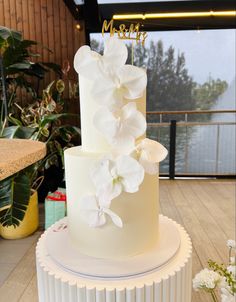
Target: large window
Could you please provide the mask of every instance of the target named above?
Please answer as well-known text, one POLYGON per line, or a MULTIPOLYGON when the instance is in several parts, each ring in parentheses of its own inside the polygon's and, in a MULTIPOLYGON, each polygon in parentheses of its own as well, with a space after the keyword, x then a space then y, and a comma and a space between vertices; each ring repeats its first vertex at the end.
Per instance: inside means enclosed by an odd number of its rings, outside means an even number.
MULTIPOLYGON (((178 110, 209 109, 215 106, 218 98, 235 83, 235 29, 225 29, 227 30, 178 31, 156 32, 149 32, 147 41, 144 47, 139 44, 127 42, 130 52, 130 56, 129 60, 131 61, 131 50, 132 46, 134 50, 134 65, 146 67, 148 74, 147 101, 147 107, 149 111, 158 110, 178 110)), ((91 43, 93 48, 100 51, 103 49, 103 37, 99 34, 91 34, 91 43)), ((234 108, 233 95, 228 100, 228 104, 222 102, 222 108, 234 108)))
MULTIPOLYGON (((235 47, 236 43, 235 38, 236 33, 235 29, 222 29, 218 30, 200 30, 153 32, 149 32, 145 46, 127 41, 129 52, 129 61, 135 65, 145 67, 148 75, 147 98, 147 111, 151 112, 156 111, 222 110, 235 109, 236 102, 235 89, 235 47)), ((235 124, 235 113, 218 113, 216 114, 181 114, 175 115, 161 114, 149 114, 147 118, 149 123, 148 136, 160 141, 169 147, 169 126, 162 124, 175 118, 179 122, 193 122, 177 128, 176 171, 183 174, 235 174, 235 124), (197 125, 197 122, 201 123, 206 125, 197 125)), ((91 34, 91 47, 102 52, 104 38, 99 34, 91 34)), ((168 172, 168 158, 162 165, 162 172, 168 172)))

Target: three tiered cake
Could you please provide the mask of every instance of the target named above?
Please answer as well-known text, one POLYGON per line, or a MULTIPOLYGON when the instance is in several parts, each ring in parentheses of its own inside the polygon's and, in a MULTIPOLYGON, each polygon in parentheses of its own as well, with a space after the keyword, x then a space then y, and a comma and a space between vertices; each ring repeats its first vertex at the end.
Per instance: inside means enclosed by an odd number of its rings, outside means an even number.
POLYGON ((184 229, 172 220, 159 214, 159 202, 158 163, 165 158, 167 151, 162 145, 145 137, 146 125, 145 114, 146 108, 145 91, 147 79, 143 69, 130 65, 126 65, 127 53, 126 46, 119 40, 112 38, 106 42, 103 55, 94 52, 87 46, 80 47, 75 57, 75 68, 79 74, 81 118, 82 146, 71 148, 65 151, 65 161, 68 216, 54 224, 41 236, 36 249, 37 273, 39 298, 39 302, 191 302, 191 241, 184 229))

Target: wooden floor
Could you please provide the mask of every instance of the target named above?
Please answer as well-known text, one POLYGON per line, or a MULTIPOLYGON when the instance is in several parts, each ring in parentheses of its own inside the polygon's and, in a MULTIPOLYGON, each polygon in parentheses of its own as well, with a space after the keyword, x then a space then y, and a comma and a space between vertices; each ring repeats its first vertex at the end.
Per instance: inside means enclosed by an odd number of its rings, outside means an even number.
MULTIPOLYGON (((193 244, 193 276, 205 266, 206 268, 208 259, 210 258, 221 263, 227 261, 228 253, 226 245, 226 240, 235 238, 235 189, 236 183, 232 180, 160 180, 160 211, 184 226, 192 238, 193 244)), ((25 239, 14 241, 0 240, 0 302, 37 302, 37 291, 35 267, 35 245, 41 232, 39 231, 32 236, 25 239)), ((192 298, 192 302, 211 302, 208 296, 202 293, 197 292, 193 292, 192 298)))

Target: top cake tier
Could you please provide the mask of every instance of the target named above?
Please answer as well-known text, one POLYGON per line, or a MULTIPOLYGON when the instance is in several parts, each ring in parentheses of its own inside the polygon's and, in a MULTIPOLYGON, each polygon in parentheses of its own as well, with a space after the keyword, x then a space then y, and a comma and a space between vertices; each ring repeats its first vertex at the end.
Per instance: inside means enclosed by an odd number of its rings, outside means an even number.
MULTIPOLYGON (((91 50, 87 45, 80 48, 75 56, 74 64, 75 68, 79 75, 80 110, 81 122, 82 150, 86 152, 106 153, 111 151, 114 146, 113 142, 109 140, 116 131, 120 131, 119 127, 121 115, 125 119, 130 112, 124 109, 123 115, 121 112, 127 104, 130 108, 133 104, 132 114, 136 115, 136 110, 145 117, 146 113, 146 85, 147 79, 145 70, 131 65, 125 64, 127 59, 127 50, 126 46, 113 38, 108 40, 105 45, 104 54, 101 55, 91 50), (112 134, 106 135, 107 130, 113 132, 112 134), (129 103, 133 103, 131 106, 129 103)), ((138 138, 146 135, 142 133, 138 138)))

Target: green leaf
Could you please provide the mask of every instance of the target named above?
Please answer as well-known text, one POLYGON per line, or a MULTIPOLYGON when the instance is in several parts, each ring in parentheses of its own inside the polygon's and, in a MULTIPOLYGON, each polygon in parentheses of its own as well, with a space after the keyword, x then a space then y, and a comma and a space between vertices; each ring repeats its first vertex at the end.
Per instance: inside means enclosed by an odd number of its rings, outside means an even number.
POLYGON ((11 197, 11 185, 12 177, 10 178, 5 179, 1 181, 0 182, 0 212, 2 207, 3 208, 12 204, 10 203, 11 197))
POLYGON ((10 114, 8 118, 8 120, 12 123, 17 126, 22 126, 22 122, 19 120, 15 118, 10 114))
POLYGON ((48 71, 42 64, 38 63, 33 63, 32 65, 31 63, 31 68, 25 71, 25 74, 32 76, 34 76, 38 78, 43 79, 45 75, 46 71, 47 73, 48 71))
POLYGON ((16 63, 9 66, 8 69, 21 70, 27 69, 31 68, 31 64, 28 62, 22 62, 20 63, 16 63))
POLYGON ((42 64, 46 67, 52 70, 59 75, 62 75, 62 70, 60 65, 55 63, 47 62, 48 63, 42 62, 40 63, 42 64))
POLYGON ((7 40, 9 38, 13 39, 11 40, 16 40, 20 41, 22 38, 22 34, 20 32, 12 30, 6 27, 2 26, 0 26, 0 37, 5 40, 7 40))
POLYGON ((24 40, 21 42, 21 46, 24 48, 26 48, 30 47, 34 45, 35 45, 39 44, 37 42, 32 40, 26 40, 28 39, 24 40))
POLYGON ((45 90, 44 88, 44 92, 47 92, 45 93, 50 94, 51 89, 55 82, 55 80, 51 82, 46 88, 45 90))
POLYGON ((4 226, 18 226, 23 219, 29 202, 31 189, 29 177, 22 173, 19 173, 16 177, 12 177, 7 179, 4 186, 0 187, 0 196, 5 196, 5 205, 7 201, 10 206, 9 208, 4 210, 0 211, 0 223, 4 226))
POLYGON ((37 98, 35 97, 37 96, 35 91, 33 87, 32 88, 32 83, 28 82, 24 77, 25 76, 20 75, 18 76, 17 77, 13 79, 13 82, 18 86, 22 88, 25 88, 26 91, 30 93, 31 93, 33 98, 37 98))
POLYGON ((49 135, 49 130, 45 127, 46 128, 42 128, 41 133, 43 136, 47 138, 49 135))
POLYGON ((11 138, 9 139, 16 138, 27 139, 31 139, 33 135, 37 130, 36 128, 33 128, 21 126, 9 126, 11 127, 6 127, 3 132, 3 138, 11 138))
POLYGON ((70 141, 72 136, 81 135, 81 132, 79 128, 68 125, 64 126, 58 127, 59 136, 66 142, 69 142, 70 141))
POLYGON ((42 119, 41 123, 40 124, 40 128, 43 128, 48 124, 52 122, 57 120, 58 119, 62 117, 68 116, 68 114, 64 113, 60 114, 55 114, 45 115, 42 119))

